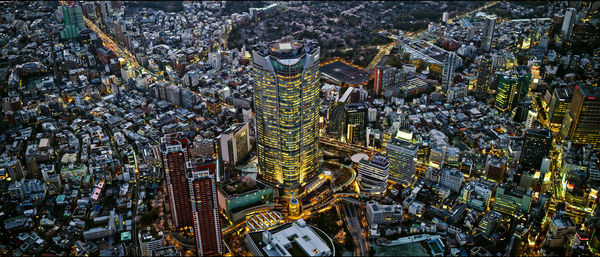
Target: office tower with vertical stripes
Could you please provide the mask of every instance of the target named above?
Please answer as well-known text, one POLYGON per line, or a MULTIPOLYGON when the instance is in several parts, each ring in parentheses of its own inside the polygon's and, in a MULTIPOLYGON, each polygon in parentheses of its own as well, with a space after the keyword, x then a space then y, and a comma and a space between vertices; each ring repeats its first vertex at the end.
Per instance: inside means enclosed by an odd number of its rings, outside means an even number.
POLYGON ((254 92, 258 163, 259 173, 264 179, 279 186, 284 192, 283 196, 289 197, 293 191, 299 193, 301 187, 317 174, 319 167, 318 134, 319 86, 319 59, 320 49, 316 41, 306 40, 301 41, 293 40, 257 44, 253 48, 253 66, 254 92))

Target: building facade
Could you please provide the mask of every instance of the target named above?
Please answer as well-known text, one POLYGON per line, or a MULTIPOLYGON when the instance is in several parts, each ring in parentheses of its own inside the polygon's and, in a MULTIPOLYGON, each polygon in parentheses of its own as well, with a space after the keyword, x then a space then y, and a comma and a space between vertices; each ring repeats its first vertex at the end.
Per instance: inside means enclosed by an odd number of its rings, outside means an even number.
POLYGON ((165 135, 161 140, 161 150, 163 158, 168 199, 171 212, 171 219, 172 223, 175 228, 185 228, 190 227, 194 224, 190 205, 189 190, 186 173, 186 169, 185 165, 188 160, 188 139, 183 136, 183 134, 174 133, 165 135))
POLYGON ((259 173, 264 179, 280 186, 285 192, 284 196, 289 196, 293 192, 299 192, 300 187, 304 185, 317 174, 319 166, 318 137, 319 85, 319 59, 320 49, 316 42, 308 40, 300 41, 293 40, 257 44, 253 50, 253 60, 254 96, 256 116, 257 152, 259 173))
POLYGON ((563 138, 568 136, 574 145, 584 146, 583 145, 591 144, 594 149, 600 149, 600 118, 597 113, 600 113, 600 88, 587 86, 576 86, 574 91, 570 109, 565 115, 561 131, 563 138))
POLYGON ((416 168, 416 160, 418 152, 418 146, 413 144, 408 143, 399 141, 395 141, 387 143, 386 148, 386 153, 389 158, 390 166, 390 179, 396 182, 407 184, 411 184, 414 179, 415 172, 416 168))
POLYGON ((196 245, 199 256, 216 256, 223 252, 221 229, 217 199, 216 188, 216 179, 214 174, 211 174, 209 170, 201 170, 193 169, 188 174, 189 197, 191 204, 191 209, 194 223, 193 227, 196 245))

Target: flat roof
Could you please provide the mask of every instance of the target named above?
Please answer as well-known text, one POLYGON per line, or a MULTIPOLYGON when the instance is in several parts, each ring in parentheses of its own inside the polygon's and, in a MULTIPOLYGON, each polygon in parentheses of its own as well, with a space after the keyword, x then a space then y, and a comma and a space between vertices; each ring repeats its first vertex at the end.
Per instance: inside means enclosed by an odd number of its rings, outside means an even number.
POLYGON ((359 85, 363 84, 369 80, 371 76, 370 72, 347 64, 343 62, 338 60, 320 67, 321 73, 341 83, 352 85, 359 85))

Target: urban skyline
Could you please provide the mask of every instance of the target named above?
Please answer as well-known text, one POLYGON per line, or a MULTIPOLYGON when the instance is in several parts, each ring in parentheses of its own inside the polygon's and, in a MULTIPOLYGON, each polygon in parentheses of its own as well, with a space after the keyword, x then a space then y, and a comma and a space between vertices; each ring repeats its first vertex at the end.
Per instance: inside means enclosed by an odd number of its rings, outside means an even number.
POLYGON ((166 1, 18 1, 0 3, 0 111, 0 255, 13 256, 458 256, 600 256, 600 86, 600 1, 363 1, 166 1))

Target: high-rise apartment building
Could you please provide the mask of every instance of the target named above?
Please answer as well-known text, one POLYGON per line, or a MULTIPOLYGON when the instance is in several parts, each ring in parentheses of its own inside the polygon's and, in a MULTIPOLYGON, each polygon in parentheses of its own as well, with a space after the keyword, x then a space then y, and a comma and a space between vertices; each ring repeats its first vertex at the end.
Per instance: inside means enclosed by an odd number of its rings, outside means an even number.
POLYGON ((214 174, 211 174, 209 170, 199 170, 191 168, 187 175, 187 179, 189 188, 189 197, 191 204, 191 211, 193 219, 193 227, 198 256, 216 256, 223 252, 223 248, 221 230, 220 224, 216 191, 216 179, 214 174))
POLYGON ((493 61, 492 57, 489 55, 484 55, 481 60, 477 73, 476 90, 476 95, 478 99, 485 99, 487 96, 490 81, 493 74, 493 69, 492 65, 493 61))
POLYGON ((568 136, 574 145, 583 146, 589 144, 591 144, 594 149, 600 149, 600 87, 582 86, 576 86, 574 91, 570 108, 565 115, 565 116, 561 130, 561 134, 564 138, 568 136))
POLYGON ((161 150, 163 158, 168 198, 171 212, 171 219, 173 227, 180 228, 191 227, 194 223, 192 216, 189 194, 189 188, 186 173, 186 163, 188 160, 188 146, 189 142, 183 133, 166 134, 161 140, 161 150))
POLYGON ((451 87, 454 79, 454 71, 456 68, 456 58, 459 58, 456 54, 455 52, 449 52, 447 57, 444 63, 443 70, 442 87, 446 90, 451 87))
POLYGON ((409 143, 396 140, 387 143, 386 148, 386 153, 389 158, 390 166, 390 179, 396 182, 406 184, 410 184, 413 182, 416 168, 416 160, 418 152, 418 146, 414 144, 409 143))
POLYGON ((253 48, 253 63, 254 91, 258 165, 259 173, 264 179, 280 186, 285 191, 283 195, 289 196, 293 192, 299 192, 300 187, 304 185, 317 174, 319 166, 318 137, 319 81, 319 61, 320 49, 317 42, 309 40, 291 40, 257 44, 253 48))
POLYGON ((528 129, 525 133, 524 137, 524 141, 522 151, 520 157, 520 166, 522 170, 540 169, 542 162, 544 157, 548 156, 550 149, 551 149, 552 137, 550 130, 546 129, 528 129))
POLYGON ((489 15, 485 17, 485 19, 483 29, 483 36, 481 44, 482 46, 481 48, 485 51, 489 51, 492 49, 493 39, 496 22, 497 17, 494 15, 489 15))

